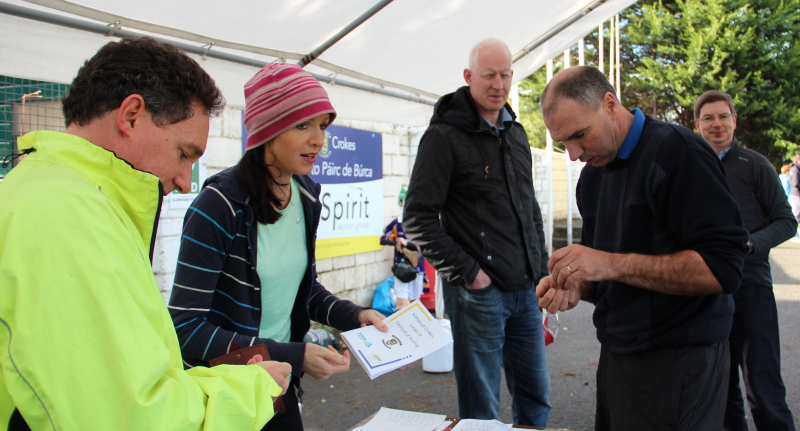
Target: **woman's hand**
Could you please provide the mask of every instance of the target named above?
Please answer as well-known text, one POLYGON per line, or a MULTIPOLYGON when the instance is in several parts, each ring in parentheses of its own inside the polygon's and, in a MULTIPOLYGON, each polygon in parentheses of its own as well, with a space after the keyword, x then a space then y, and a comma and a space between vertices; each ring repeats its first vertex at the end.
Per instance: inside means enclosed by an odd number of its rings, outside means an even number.
POLYGON ((345 372, 349 370, 350 359, 349 352, 345 350, 344 355, 340 355, 332 346, 328 346, 327 349, 312 343, 306 343, 304 356, 303 371, 316 380, 324 380, 335 374, 345 372))
POLYGON ((404 238, 398 236, 396 239, 396 244, 395 246, 397 251, 401 253, 403 252, 403 248, 407 245, 407 240, 404 238))
POLYGON ((382 320, 386 318, 382 314, 372 309, 366 309, 359 312, 358 316, 358 320, 361 324, 361 328, 362 327, 370 325, 374 325, 377 329, 383 332, 387 332, 389 329, 387 325, 382 320))

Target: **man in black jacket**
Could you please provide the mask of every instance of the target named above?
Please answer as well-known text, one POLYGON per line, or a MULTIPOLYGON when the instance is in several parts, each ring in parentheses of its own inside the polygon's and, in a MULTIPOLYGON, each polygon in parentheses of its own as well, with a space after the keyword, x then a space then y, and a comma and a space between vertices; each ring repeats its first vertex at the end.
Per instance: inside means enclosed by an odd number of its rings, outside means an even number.
POLYGON ((747 431, 742 393, 739 384, 739 367, 742 369, 747 396, 757 429, 774 431, 795 430, 792 415, 785 401, 785 389, 781 375, 778 318, 768 258, 770 249, 791 238, 795 233, 796 223, 775 169, 764 156, 740 145, 734 135, 737 117, 730 94, 712 90, 701 95, 694 105, 695 127, 723 162, 729 184, 738 200, 744 227, 751 233, 748 241, 749 251, 744 262, 742 283, 738 291, 733 295, 735 306, 734 320, 729 340, 731 363, 728 398, 723 429, 730 431, 747 431))
POLYGON ((576 199, 583 221, 581 243, 556 250, 549 261, 550 276, 544 278, 536 288, 542 306, 553 312, 574 307, 580 298, 595 303, 593 319, 601 346, 597 375, 597 401, 595 430, 667 430, 720 431, 723 422, 730 364, 728 340, 733 317, 732 295, 740 285, 747 237, 735 198, 726 181, 722 165, 708 145, 686 128, 652 119, 637 109, 628 112, 620 103, 603 72, 591 67, 575 67, 559 72, 547 86, 540 98, 544 121, 554 140, 563 142, 571 158, 586 162, 577 186, 576 199))
POLYGON ((535 197, 532 182, 532 157, 525 131, 506 102, 511 84, 511 55, 506 45, 497 39, 487 39, 473 47, 464 77, 468 85, 441 98, 436 105, 431 123, 421 141, 410 181, 404 214, 405 232, 442 276, 447 311, 452 321, 454 340, 454 360, 459 403, 459 414, 462 418, 497 419, 499 410, 500 368, 504 367, 508 387, 512 397, 512 417, 515 424, 545 426, 549 413, 549 380, 543 341, 542 318, 533 287, 547 272, 541 212, 535 197))

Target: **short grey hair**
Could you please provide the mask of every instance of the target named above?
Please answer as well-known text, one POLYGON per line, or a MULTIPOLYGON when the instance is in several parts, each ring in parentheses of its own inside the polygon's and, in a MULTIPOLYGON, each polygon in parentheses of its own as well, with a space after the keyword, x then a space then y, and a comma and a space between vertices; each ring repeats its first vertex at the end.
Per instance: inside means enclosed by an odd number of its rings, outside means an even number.
POLYGON ((508 57, 510 61, 513 58, 510 51, 507 45, 502 41, 498 39, 494 38, 487 38, 477 43, 471 50, 469 55, 469 59, 468 68, 473 71, 477 66, 477 62, 480 51, 484 48, 489 47, 495 47, 500 48, 508 57))
POLYGON ((540 98, 540 102, 543 114, 546 116, 552 113, 557 107, 556 101, 562 97, 574 100, 586 109, 593 110, 598 110, 606 93, 611 92, 616 99, 616 92, 604 74, 597 67, 587 66, 579 66, 579 71, 566 78, 547 84, 540 98), (549 101, 552 96, 553 100, 549 101))

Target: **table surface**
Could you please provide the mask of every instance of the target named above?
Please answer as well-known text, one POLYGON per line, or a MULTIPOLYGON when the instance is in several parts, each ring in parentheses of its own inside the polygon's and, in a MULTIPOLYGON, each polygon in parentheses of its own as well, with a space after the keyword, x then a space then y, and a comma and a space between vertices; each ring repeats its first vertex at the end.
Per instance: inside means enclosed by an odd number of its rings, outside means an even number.
MULTIPOLYGON (((515 425, 514 424, 513 429, 530 429, 539 430, 562 431, 568 431, 570 430, 560 428, 556 429, 557 428, 543 428, 531 426, 515 425)), ((348 430, 348 431, 352 431, 357 428, 364 425, 376 415, 377 411, 366 418, 348 430)), ((456 420, 456 418, 446 417, 446 419, 451 421, 456 420)))

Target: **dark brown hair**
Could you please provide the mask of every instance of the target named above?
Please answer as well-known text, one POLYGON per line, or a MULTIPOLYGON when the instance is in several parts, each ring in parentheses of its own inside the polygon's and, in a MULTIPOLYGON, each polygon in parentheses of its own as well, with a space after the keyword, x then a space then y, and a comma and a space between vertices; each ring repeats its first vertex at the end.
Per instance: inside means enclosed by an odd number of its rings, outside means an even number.
POLYGON ((279 169, 274 166, 268 165, 265 160, 266 147, 272 143, 271 141, 247 151, 236 165, 236 171, 244 184, 245 190, 248 196, 248 203, 253 210, 256 221, 263 224, 272 224, 280 220, 281 214, 275 208, 280 207, 281 201, 273 191, 273 187, 286 184, 278 183, 272 173, 271 169, 279 169))
POLYGON ((715 90, 711 90, 702 94, 697 100, 694 105, 694 117, 699 120, 700 110, 705 104, 719 101, 723 101, 727 102, 730 108, 731 114, 736 114, 734 103, 731 96, 727 93, 715 90))
POLYGON ((118 108, 124 99, 133 94, 137 94, 143 97, 147 111, 153 115, 154 122, 159 126, 177 123, 193 116, 193 103, 197 103, 204 107, 209 116, 215 115, 223 108, 225 101, 213 79, 192 59, 178 48, 149 37, 124 38, 117 42, 109 42, 81 67, 68 92, 61 101, 66 125, 74 123, 83 126, 113 110, 118 108))

